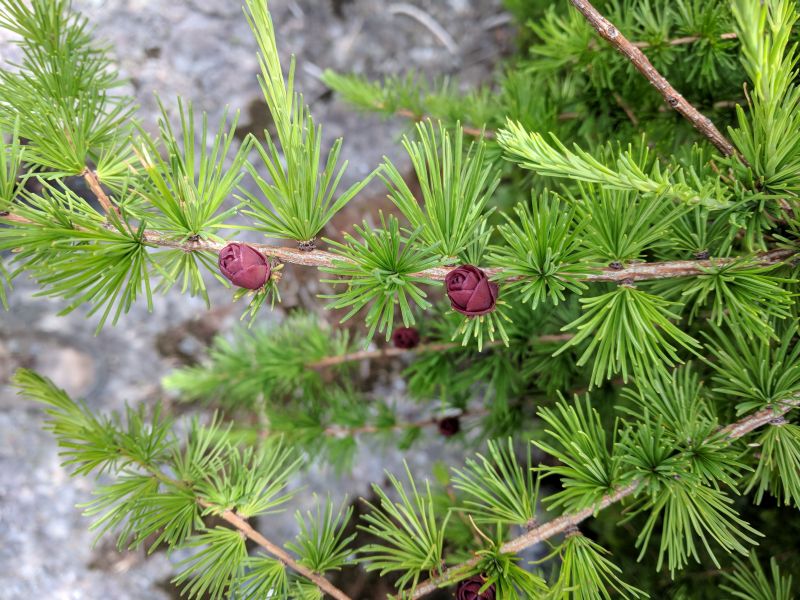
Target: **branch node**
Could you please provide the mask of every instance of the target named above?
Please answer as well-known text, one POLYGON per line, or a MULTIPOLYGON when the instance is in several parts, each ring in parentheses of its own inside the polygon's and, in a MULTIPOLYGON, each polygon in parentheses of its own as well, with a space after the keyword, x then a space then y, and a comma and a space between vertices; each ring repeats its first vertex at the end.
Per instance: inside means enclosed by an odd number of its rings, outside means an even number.
POLYGON ((565 539, 568 539, 577 536, 582 535, 579 529, 576 525, 570 525, 566 530, 565 535, 565 539))
POLYGON ((298 243, 298 249, 304 252, 308 252, 312 251, 316 249, 316 238, 311 238, 310 240, 302 241, 298 243))

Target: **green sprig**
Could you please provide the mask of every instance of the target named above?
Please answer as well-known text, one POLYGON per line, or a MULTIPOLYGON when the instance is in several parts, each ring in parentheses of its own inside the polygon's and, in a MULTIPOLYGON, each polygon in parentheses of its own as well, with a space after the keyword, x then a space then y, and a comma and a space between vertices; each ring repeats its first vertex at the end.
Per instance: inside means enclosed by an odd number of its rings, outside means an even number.
POLYGON ((514 208, 515 219, 505 214, 506 223, 497 227, 506 244, 493 246, 488 258, 491 265, 499 267, 501 271, 496 278, 505 282, 505 288, 518 293, 521 301, 528 303, 534 311, 541 303, 548 301, 555 304, 565 301, 565 292, 580 294, 587 286, 579 280, 587 273, 587 266, 580 262, 588 255, 582 246, 581 234, 584 227, 575 223, 576 209, 565 210, 561 203, 544 193, 538 200, 534 196, 529 207, 520 203, 514 208))
POLYGON ((423 284, 434 285, 434 281, 417 273, 441 265, 435 253, 436 247, 418 245, 422 231, 401 232, 398 221, 393 215, 386 220, 381 212, 380 218, 381 228, 377 229, 370 227, 365 220, 362 226, 353 226, 356 232, 361 238, 361 242, 349 234, 345 234, 345 244, 326 240, 344 260, 334 259, 333 267, 321 267, 323 271, 337 276, 341 279, 324 279, 325 283, 346 287, 342 292, 321 297, 333 299, 328 307, 332 309, 348 308, 349 312, 340 321, 346 321, 371 303, 365 317, 370 339, 377 331, 386 333, 386 340, 390 338, 394 322, 395 309, 399 307, 403 324, 410 327, 415 321, 412 305, 425 310, 431 306, 427 299, 427 295, 419 286, 423 284))
POLYGON ((486 155, 485 145, 481 142, 470 145, 465 153, 463 146, 463 134, 459 124, 451 135, 440 122, 436 128, 431 121, 416 124, 418 142, 404 138, 403 145, 410 157, 420 185, 422 198, 418 200, 396 167, 386 158, 382 176, 390 190, 390 198, 409 221, 412 228, 420 230, 420 239, 430 246, 435 246, 439 255, 445 259, 456 260, 466 248, 481 232, 481 224, 491 212, 486 206, 498 184, 499 179, 486 155))

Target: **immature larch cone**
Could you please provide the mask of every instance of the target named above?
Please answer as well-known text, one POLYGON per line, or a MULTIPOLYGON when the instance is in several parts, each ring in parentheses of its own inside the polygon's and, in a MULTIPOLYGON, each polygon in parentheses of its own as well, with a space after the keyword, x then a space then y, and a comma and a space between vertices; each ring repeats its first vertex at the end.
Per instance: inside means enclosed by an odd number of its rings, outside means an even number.
POLYGON ((392 340, 395 347, 401 349, 413 349, 420 343, 420 335, 416 328, 410 327, 397 327, 392 334, 392 340))
POLYGON ((479 590, 485 585, 486 581, 482 575, 476 575, 459 583, 456 593, 456 600, 495 600, 496 591, 494 584, 490 585, 482 592, 479 590))
POLYGON ((270 277, 271 268, 265 257, 255 249, 247 245, 235 242, 227 245, 220 251, 218 264, 222 274, 236 286, 253 290, 262 288, 270 277))
POLYGON ((439 431, 444 437, 450 437, 456 434, 460 431, 460 419, 456 416, 442 418, 437 424, 439 431))
POLYGON ((453 309, 470 317, 483 315, 494 311, 498 295, 498 285, 490 281, 484 271, 472 265, 462 265, 449 272, 445 279, 446 290, 453 309))

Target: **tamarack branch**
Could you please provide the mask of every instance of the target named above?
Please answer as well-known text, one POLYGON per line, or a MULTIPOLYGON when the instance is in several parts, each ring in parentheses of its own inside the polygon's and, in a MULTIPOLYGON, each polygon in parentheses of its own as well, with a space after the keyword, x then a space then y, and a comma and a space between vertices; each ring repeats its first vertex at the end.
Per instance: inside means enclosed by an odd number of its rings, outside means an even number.
MULTIPOLYGON (((609 268, 593 268, 587 265, 587 273, 582 279, 589 282, 602 282, 621 283, 698 276, 704 275, 711 269, 719 268, 734 264, 744 258, 751 258, 760 266, 767 267, 781 264, 795 256, 797 252, 790 249, 775 249, 748 257, 742 257, 654 262, 634 262, 621 269, 609 268)), ((280 262, 310 267, 332 267, 335 262, 352 263, 350 259, 333 253, 321 250, 303 250, 266 244, 246 243, 265 255, 276 259, 280 262)), ((144 233, 144 242, 154 247, 178 249, 188 252, 207 252, 217 254, 228 244, 207 240, 177 240, 159 231, 147 230, 144 233)), ((455 267, 434 267, 411 275, 443 282, 447 276, 455 267)), ((13 213, 0 215, 0 222, 5 221, 11 224, 32 224, 30 220, 13 213)), ((496 277, 502 275, 502 269, 488 267, 483 269, 487 275, 496 277)), ((507 278, 510 282, 516 278, 507 278)))
MULTIPOLYGON (((196 501, 198 505, 211 511, 239 531, 242 535, 256 544, 287 567, 306 578, 317 586, 320 591, 327 593, 337 600, 353 600, 347 595, 324 577, 314 572, 298 562, 281 547, 273 543, 250 525, 248 521, 230 509, 220 510, 217 506, 206 500, 198 497, 196 501)), ((132 461, 137 463, 154 477, 164 483, 178 487, 184 487, 183 483, 172 479, 159 470, 154 469, 148 465, 143 464, 138 460, 131 457, 132 461)))
MULTIPOLYGON (((282 548, 269 541, 266 537, 256 530, 243 518, 231 510, 225 510, 218 514, 224 520, 233 526, 249 539, 257 544, 289 568, 306 578, 317 586, 319 590, 328 594, 337 600, 352 600, 348 595, 334 585, 324 577, 312 571, 296 561, 282 548)), ((207 509, 213 506, 208 501, 198 500, 199 504, 207 509)))
MULTIPOLYGON (((513 554, 567 531, 604 509, 636 493, 641 485, 641 481, 635 480, 629 484, 606 496, 597 504, 578 512, 565 514, 534 528, 502 545, 499 550, 503 553, 513 554)), ((722 436, 727 442, 733 442, 781 417, 800 405, 800 394, 758 411, 724 427, 711 436, 711 440, 722 436)), ((480 559, 475 557, 469 560, 446 569, 438 575, 418 584, 409 596, 396 596, 395 600, 407 597, 414 600, 424 597, 442 587, 456 582, 463 578, 480 563, 480 559)))
MULTIPOLYGON (((321 369, 338 365, 343 363, 394 357, 405 355, 411 352, 419 353, 430 352, 438 352, 461 348, 461 344, 453 343, 432 343, 430 344, 423 344, 411 349, 389 347, 373 350, 364 350, 325 358, 308 364, 308 368, 321 369)), ((566 341, 572 338, 573 334, 550 334, 539 336, 535 339, 535 343, 549 343, 566 341)), ((496 340, 485 344, 486 348, 496 347, 502 345, 501 341, 496 340)))

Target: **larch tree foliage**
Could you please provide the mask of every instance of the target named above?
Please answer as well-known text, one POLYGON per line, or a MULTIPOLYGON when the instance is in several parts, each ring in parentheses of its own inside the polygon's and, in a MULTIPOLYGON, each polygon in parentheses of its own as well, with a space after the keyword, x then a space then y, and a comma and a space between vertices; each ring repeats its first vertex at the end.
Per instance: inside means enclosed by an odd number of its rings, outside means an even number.
POLYGON ((403 140, 418 188, 388 159, 368 178, 345 189, 341 140, 328 149, 293 80, 294 63, 281 65, 266 0, 247 0, 244 12, 259 46, 260 83, 275 129, 234 144, 235 117, 211 125, 184 100, 176 124, 164 114, 155 137, 138 122, 132 99, 120 94, 110 50, 94 41, 89 24, 63 0, 0 0, 0 25, 18 38, 22 62, 0 73, 0 241, 3 293, 22 274, 36 280, 42 296, 60 298, 65 313, 86 305, 98 328, 120 321, 135 302, 151 303, 153 293, 178 286, 183 294, 206 296, 209 285, 233 284, 250 324, 217 339, 203 363, 176 370, 163 383, 183 399, 215 408, 215 416, 179 423, 162 408, 131 407, 122 415, 97 415, 34 372, 20 370, 13 379, 19 393, 42 406, 68 469, 76 476, 102 477, 85 512, 100 535, 117 535, 119 547, 181 551, 175 581, 188 598, 351 598, 335 582, 335 572, 356 565, 392 582, 395 599, 418 599, 444 588, 465 599, 720 598, 787 600, 794 597, 800 533, 800 349, 797 324, 800 238, 800 88, 798 84, 798 6, 789 0, 506 1, 519 26, 517 51, 489 85, 464 94, 451 82, 426 81, 413 73, 375 82, 347 73, 326 72, 325 82, 358 109, 415 120, 403 140), (298 518, 296 539, 276 540, 258 530, 257 518, 292 506, 287 482, 314 460, 351 470, 359 437, 375 436, 403 451, 436 428, 465 449, 464 461, 429 473, 392 472, 357 509, 334 496, 298 518), (281 267, 286 262, 317 269, 330 291, 320 300, 357 329, 297 311, 273 328, 259 325, 259 316, 280 299, 281 267), (406 387, 425 419, 404 422, 388 400, 366 394, 353 371, 358 362, 404 356, 406 387), (324 226, 375 177, 397 210, 355 225, 338 241, 323 238, 324 226), (280 245, 234 242, 242 223, 280 245), (88 203, 65 182, 81 176, 98 201, 88 203))

